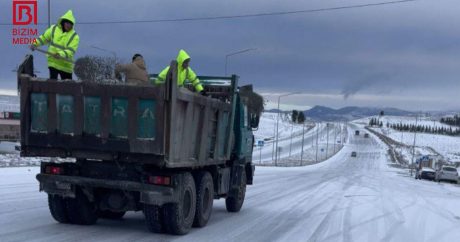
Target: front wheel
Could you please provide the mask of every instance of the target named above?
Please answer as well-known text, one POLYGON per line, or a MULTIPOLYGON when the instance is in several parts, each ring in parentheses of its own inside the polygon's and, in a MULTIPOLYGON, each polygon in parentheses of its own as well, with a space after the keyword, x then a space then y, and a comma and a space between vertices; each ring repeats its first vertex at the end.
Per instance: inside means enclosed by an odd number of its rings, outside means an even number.
POLYGON ((240 185, 236 190, 237 191, 230 191, 230 194, 235 194, 234 196, 230 195, 226 198, 225 202, 226 204, 226 208, 228 212, 239 212, 241 209, 244 202, 246 190, 246 185, 247 181, 245 169, 243 169, 241 174, 242 178, 242 181, 240 185))

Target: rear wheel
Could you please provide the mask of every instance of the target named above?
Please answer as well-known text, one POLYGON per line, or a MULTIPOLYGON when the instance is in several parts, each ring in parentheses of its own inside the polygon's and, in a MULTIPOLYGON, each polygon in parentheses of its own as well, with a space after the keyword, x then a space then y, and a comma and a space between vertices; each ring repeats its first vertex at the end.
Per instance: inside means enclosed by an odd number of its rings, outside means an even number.
POLYGON ((209 172, 200 172, 196 177, 197 196, 196 197, 197 202, 196 203, 196 211, 194 220, 193 225, 195 227, 204 227, 208 222, 212 212, 213 203, 214 195, 213 179, 209 172))
POLYGON ((67 201, 67 211, 69 222, 73 224, 86 225, 90 225, 95 224, 98 218, 97 214, 98 215, 95 203, 91 202, 83 192, 81 189, 77 188, 76 191, 76 198, 69 198, 67 201))
POLYGON ((242 181, 240 185, 237 189, 236 191, 230 191, 230 194, 234 194, 237 196, 228 196, 225 201, 226 203, 226 208, 228 212, 239 212, 244 202, 246 190, 246 181, 247 181, 245 169, 243 169, 241 174, 242 178, 242 181))
POLYGON ((68 223, 69 221, 67 214, 66 205, 66 198, 60 197, 62 196, 48 194, 48 203, 50 212, 52 216, 57 222, 62 223, 68 223))
POLYGON ((106 210, 104 211, 98 211, 98 216, 99 218, 110 219, 120 219, 124 216, 126 212, 115 212, 106 210))
POLYGON ((163 208, 159 206, 155 205, 144 204, 143 212, 144 212, 145 217, 147 226, 150 231, 155 233, 159 233, 168 232, 165 229, 163 212, 163 208))
POLYGON ((183 176, 183 181, 182 188, 179 195, 178 203, 168 204, 164 205, 164 218, 166 229, 169 233, 178 235, 182 235, 188 233, 192 226, 194 220, 196 208, 196 192, 195 183, 193 178, 191 174, 187 172, 183 176))

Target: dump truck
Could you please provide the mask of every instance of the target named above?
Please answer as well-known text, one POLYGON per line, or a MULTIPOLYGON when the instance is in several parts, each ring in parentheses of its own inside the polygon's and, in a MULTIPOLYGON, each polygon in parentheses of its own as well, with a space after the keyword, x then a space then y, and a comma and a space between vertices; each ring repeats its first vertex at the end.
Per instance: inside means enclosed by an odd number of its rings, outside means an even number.
POLYGON ((253 92, 251 86, 238 87, 238 76, 222 77, 200 76, 206 96, 190 91, 191 87, 177 87, 177 63, 173 61, 164 86, 147 85, 141 86, 97 83, 90 81, 60 81, 37 78, 33 72, 33 56, 27 56, 18 71, 18 83, 20 90, 21 128, 21 157, 56 157, 57 162, 42 162, 40 172, 36 177, 39 182, 39 190, 47 193, 50 213, 58 223, 88 225, 95 224, 98 219, 120 219, 128 211, 143 211, 148 230, 156 233, 187 234, 192 227, 204 227, 210 219, 214 199, 224 198, 227 212, 239 212, 244 202, 247 185, 252 185, 255 167, 252 163, 254 131, 258 126, 262 102, 260 96, 253 92))

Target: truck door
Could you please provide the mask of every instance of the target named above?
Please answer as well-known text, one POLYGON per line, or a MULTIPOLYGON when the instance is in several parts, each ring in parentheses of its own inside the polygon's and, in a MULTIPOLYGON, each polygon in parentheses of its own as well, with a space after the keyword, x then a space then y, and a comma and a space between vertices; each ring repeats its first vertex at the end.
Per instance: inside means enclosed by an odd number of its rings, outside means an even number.
POLYGON ((252 147, 254 143, 254 139, 250 125, 249 120, 249 115, 247 106, 241 102, 239 102, 237 133, 236 135, 237 139, 237 151, 239 159, 246 158, 246 160, 251 160, 252 156, 252 147))

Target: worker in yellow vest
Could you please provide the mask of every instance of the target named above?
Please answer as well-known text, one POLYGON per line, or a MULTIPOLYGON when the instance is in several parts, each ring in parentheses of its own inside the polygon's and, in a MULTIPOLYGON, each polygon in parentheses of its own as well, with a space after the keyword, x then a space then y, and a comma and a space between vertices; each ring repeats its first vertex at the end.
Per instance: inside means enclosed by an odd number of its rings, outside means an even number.
MULTIPOLYGON (((190 61, 190 57, 184 50, 180 50, 176 60, 177 62, 177 83, 180 87, 184 85, 185 80, 189 80, 197 92, 201 92, 203 91, 203 87, 200 81, 195 73, 189 66, 190 61)), ((168 66, 160 72, 160 73, 155 81, 155 84, 162 84, 165 82, 167 73, 168 73, 170 66, 168 66)))
POLYGON ((72 79, 72 76, 74 65, 72 61, 79 44, 79 37, 74 28, 75 22, 75 18, 73 15, 72 10, 68 10, 58 21, 56 25, 53 25, 49 28, 30 46, 31 50, 34 50, 38 47, 45 45, 49 45, 48 50, 48 65, 50 73, 50 79, 57 79, 59 74, 62 79, 72 79))

